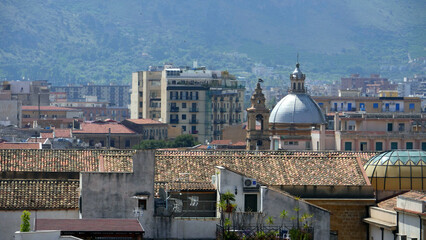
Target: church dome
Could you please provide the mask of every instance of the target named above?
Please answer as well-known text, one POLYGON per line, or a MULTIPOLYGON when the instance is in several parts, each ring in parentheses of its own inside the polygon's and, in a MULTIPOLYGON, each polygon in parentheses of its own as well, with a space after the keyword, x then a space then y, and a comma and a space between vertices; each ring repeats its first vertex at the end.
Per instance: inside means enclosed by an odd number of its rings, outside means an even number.
POLYGON ((317 104, 309 95, 304 93, 296 94, 290 93, 278 102, 272 111, 269 119, 269 123, 286 123, 295 124, 299 123, 314 124, 325 124, 325 117, 320 108, 317 104))
POLYGON ((419 150, 394 150, 392 151, 387 151, 379 154, 371 158, 364 166, 364 168, 368 176, 373 187, 377 190, 422 190, 426 189, 426 152, 419 150))

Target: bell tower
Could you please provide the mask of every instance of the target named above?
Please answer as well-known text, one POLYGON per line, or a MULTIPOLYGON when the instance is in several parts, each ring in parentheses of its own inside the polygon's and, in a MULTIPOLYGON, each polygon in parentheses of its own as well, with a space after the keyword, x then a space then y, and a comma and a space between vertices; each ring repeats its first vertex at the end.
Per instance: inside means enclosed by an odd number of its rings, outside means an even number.
POLYGON ((300 69, 300 65, 297 61, 296 68, 291 75, 290 73, 290 78, 291 84, 289 92, 294 93, 306 93, 305 87, 304 82, 305 84, 305 74, 302 73, 300 69))
POLYGON ((260 83, 264 81, 260 78, 257 86, 251 98, 251 107, 246 110, 248 119, 247 124, 246 150, 269 150, 270 148, 269 118, 270 112, 265 105, 265 98, 261 88, 260 83))

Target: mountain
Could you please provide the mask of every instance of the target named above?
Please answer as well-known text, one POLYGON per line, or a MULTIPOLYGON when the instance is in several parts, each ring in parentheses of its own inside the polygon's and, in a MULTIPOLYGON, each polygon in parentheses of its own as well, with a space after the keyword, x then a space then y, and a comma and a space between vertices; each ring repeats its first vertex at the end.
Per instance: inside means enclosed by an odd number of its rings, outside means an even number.
POLYGON ((379 73, 392 78, 415 74, 424 74, 424 64, 408 64, 408 52, 414 60, 426 58, 426 4, 421 0, 362 0, 358 1, 338 0, 309 1, 305 0, 236 1, 218 0, 213 1, 193 0, 175 1, 167 0, 151 1, 131 0, 115 1, 109 0, 87 1, 47 0, 2 0, 0 4, 0 79, 47 79, 56 84, 96 82, 101 83, 130 83, 131 72, 145 69, 151 65, 161 65, 168 61, 178 65, 191 65, 193 60, 212 69, 227 69, 234 73, 249 74, 254 63, 261 63, 275 67, 276 71, 287 74, 293 68, 299 51, 303 70, 314 79, 327 80, 357 72, 362 74, 379 73))

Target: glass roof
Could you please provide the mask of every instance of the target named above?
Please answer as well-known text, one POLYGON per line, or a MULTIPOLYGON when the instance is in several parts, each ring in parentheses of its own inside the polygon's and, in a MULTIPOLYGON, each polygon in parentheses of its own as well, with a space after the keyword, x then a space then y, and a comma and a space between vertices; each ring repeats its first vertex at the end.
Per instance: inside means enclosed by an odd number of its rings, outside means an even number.
POLYGON ((395 150, 391 151, 387 151, 379 154, 371 158, 365 165, 366 168, 369 165, 393 165, 399 160, 402 164, 406 165, 407 163, 411 161, 413 165, 423 164, 421 163, 426 164, 426 153, 425 151, 415 150, 395 150))

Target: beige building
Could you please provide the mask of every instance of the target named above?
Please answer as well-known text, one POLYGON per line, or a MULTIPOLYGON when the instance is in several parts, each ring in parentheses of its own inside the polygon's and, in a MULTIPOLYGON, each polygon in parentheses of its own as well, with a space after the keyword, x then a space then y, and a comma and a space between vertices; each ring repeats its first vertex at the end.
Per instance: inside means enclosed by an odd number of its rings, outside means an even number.
POLYGON ((313 98, 318 104, 325 113, 336 112, 347 112, 364 111, 368 113, 394 112, 411 113, 421 113, 421 99, 417 97, 371 97, 349 96, 344 96, 340 97, 334 96, 317 96, 313 98))
POLYGON ((192 134, 199 142, 210 141, 220 138, 221 131, 224 127, 240 123, 243 117, 242 112, 245 88, 234 76, 225 71, 220 71, 208 70, 204 67, 196 68, 177 68, 170 65, 167 65, 160 69, 151 69, 148 71, 141 71, 132 73, 131 112, 131 118, 136 119, 141 118, 158 120, 164 123, 168 123, 173 128, 177 128, 181 134, 192 134))
POLYGON ((347 112, 334 115, 334 130, 328 131, 324 135, 319 131, 312 131, 312 138, 313 150, 326 150, 349 151, 381 151, 401 149, 426 149, 426 115, 418 113, 417 114, 399 113, 353 113, 347 112), (327 143, 323 148, 317 144, 323 139, 327 143))

